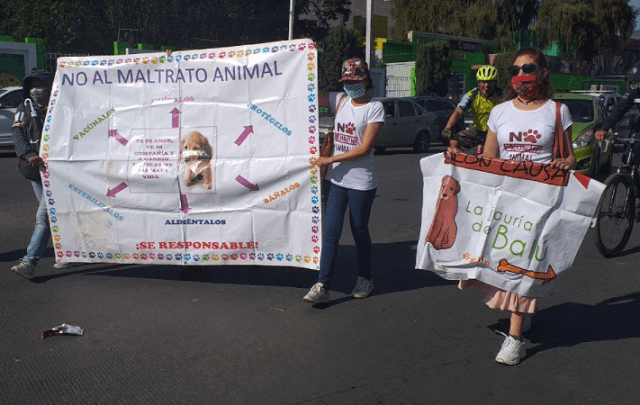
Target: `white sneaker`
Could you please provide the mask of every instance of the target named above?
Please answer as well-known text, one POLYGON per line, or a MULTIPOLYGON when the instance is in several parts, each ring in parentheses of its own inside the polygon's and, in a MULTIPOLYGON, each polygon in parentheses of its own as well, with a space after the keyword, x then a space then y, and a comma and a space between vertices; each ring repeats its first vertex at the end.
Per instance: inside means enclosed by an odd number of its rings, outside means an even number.
POLYGON ((329 294, 325 288, 324 288, 322 283, 315 283, 311 288, 309 292, 305 295, 303 299, 308 302, 316 304, 319 303, 325 303, 329 301, 329 294))
POLYGON ((67 262, 56 262, 53 266, 53 268, 60 269, 62 269, 75 266, 80 265, 79 263, 67 262))
POLYGON ((512 337, 501 332, 497 332, 505 336, 505 339, 500 350, 495 359, 496 362, 507 365, 517 365, 520 361, 526 354, 526 350, 524 346, 524 342, 516 339, 512 337))
POLYGON ((28 260, 21 260, 20 263, 12 267, 11 271, 17 274, 30 280, 34 278, 34 269, 35 265, 28 260))
POLYGON ((351 293, 354 298, 365 298, 374 290, 374 285, 372 281, 360 276, 359 275, 356 285, 351 293))

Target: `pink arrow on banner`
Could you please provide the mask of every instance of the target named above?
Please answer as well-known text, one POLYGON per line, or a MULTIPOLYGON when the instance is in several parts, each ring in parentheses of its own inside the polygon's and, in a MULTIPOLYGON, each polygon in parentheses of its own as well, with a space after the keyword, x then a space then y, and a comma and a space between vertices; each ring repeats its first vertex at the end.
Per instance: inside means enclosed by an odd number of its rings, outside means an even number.
POLYGON ((176 128, 180 126, 180 116, 181 112, 179 109, 175 108, 170 112, 172 115, 172 128, 176 128))
POLYGON ((117 186, 112 189, 109 189, 107 192, 107 196, 110 197, 115 197, 117 193, 121 192, 123 190, 129 186, 126 183, 122 182, 117 186))
POLYGON ((250 134, 254 133, 252 124, 248 126, 244 126, 244 129, 242 133, 237 139, 234 143, 238 146, 240 146, 247 138, 250 134))
POLYGON ((109 130, 108 132, 108 136, 111 138, 115 138, 116 140, 124 146, 127 146, 128 142, 128 140, 121 136, 118 132, 118 130, 109 130))
POLYGON ((255 185, 240 175, 238 175, 235 180, 244 186, 248 188, 252 191, 258 191, 259 189, 259 187, 256 183, 255 185))
POLYGON ((186 214, 187 213, 190 211, 190 208, 188 204, 187 196, 184 194, 180 194, 181 205, 182 205, 181 211, 186 214))

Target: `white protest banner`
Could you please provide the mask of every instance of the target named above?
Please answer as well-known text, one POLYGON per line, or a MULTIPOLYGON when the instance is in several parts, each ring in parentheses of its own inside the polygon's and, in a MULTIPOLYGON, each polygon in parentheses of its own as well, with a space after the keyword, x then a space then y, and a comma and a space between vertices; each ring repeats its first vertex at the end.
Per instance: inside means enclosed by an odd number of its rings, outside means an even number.
POLYGON ((421 165, 424 181, 422 222, 417 254, 417 268, 431 270, 448 279, 476 279, 504 290, 527 296, 546 296, 553 292, 563 271, 571 266, 595 212, 604 185, 578 173, 555 169, 545 164, 509 161, 457 154, 449 161, 440 154, 421 159, 421 165))
POLYGON ((56 257, 64 261, 197 265, 252 264, 318 268, 321 238, 319 170, 310 166, 310 159, 318 156, 317 123, 317 53, 312 41, 300 40, 218 49, 120 56, 59 58, 43 135, 42 152, 47 168, 43 176, 56 257))

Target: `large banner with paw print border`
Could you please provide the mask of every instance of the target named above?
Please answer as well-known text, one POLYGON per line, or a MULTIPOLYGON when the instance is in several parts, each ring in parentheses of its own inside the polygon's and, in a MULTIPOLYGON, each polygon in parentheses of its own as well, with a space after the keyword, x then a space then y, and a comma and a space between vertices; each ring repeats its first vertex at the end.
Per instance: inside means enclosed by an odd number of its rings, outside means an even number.
POLYGON ((560 170, 544 164, 483 158, 462 154, 453 155, 449 160, 440 154, 421 159, 421 167, 424 181, 422 223, 417 252, 417 268, 431 270, 447 279, 457 280, 476 279, 504 290, 527 296, 537 297, 552 294, 563 274, 572 264, 586 232, 592 221, 604 185, 576 172, 560 170))
POLYGON ((60 261, 195 265, 251 264, 318 268, 321 239, 319 172, 309 164, 311 159, 318 156, 317 53, 312 40, 300 40, 225 48, 123 56, 59 58, 43 135, 42 154, 47 164, 43 177, 56 258, 60 261))

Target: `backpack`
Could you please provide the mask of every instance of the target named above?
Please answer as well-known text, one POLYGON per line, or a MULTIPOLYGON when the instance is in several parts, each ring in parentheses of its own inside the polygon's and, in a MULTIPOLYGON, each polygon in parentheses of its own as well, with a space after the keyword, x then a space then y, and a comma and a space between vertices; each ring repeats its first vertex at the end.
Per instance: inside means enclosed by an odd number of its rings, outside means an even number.
MULTIPOLYGON (((42 121, 38 113, 37 109, 34 108, 30 99, 25 99, 24 104, 25 113, 24 115, 22 129, 31 144, 39 153, 42 130, 42 121)), ((32 166, 28 160, 18 157, 18 167, 23 177, 33 181, 41 181, 39 168, 32 166)))

